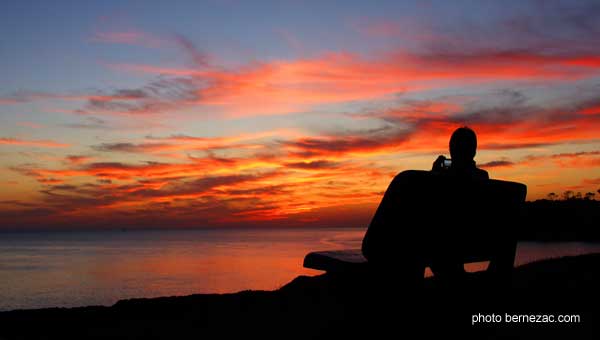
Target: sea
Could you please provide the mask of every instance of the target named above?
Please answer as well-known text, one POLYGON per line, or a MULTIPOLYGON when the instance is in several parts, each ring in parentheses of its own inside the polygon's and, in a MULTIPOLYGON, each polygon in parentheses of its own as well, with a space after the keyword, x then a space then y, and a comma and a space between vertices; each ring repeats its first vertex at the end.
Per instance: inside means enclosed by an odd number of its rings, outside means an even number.
MULTIPOLYGON (((365 229, 233 229, 100 231, 6 232, 0 233, 0 311, 53 307, 69 307, 99 305, 109 306, 122 299, 188 295, 202 293, 229 293, 247 290, 271 290, 279 288, 300 275, 317 275, 323 272, 302 267, 303 258, 310 251, 360 248, 365 229)), ((600 252, 600 243, 545 243, 525 242, 518 244, 516 265, 546 258, 600 252)), ((484 269, 485 263, 468 265, 467 269, 471 271, 484 269)))

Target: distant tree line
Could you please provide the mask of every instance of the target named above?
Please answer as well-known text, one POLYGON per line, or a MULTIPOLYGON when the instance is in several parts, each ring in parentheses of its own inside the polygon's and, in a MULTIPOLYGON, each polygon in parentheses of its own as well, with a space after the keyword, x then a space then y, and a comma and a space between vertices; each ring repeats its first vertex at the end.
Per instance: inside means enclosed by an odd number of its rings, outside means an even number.
MULTIPOLYGON (((584 194, 580 192, 575 192, 570 190, 566 190, 561 195, 555 194, 557 193, 552 192, 547 195, 547 199, 552 201, 561 200, 565 201, 576 200, 595 200, 596 193, 592 192, 588 192, 584 194)), ((600 188, 596 192, 600 194, 600 188)))
POLYGON ((543 241, 591 241, 596 242, 600 241, 600 200, 595 199, 600 196, 592 192, 583 193, 567 190, 561 194, 551 193, 547 195, 547 199, 525 202, 522 218, 519 224, 519 236, 520 240, 543 241))

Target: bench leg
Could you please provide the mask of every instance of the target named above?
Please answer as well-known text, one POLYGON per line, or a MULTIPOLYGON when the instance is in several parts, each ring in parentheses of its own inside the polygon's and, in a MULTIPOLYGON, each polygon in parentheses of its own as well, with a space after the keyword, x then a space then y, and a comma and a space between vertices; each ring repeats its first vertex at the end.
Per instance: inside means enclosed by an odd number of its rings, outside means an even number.
POLYGON ((378 265, 370 263, 369 269, 370 269, 372 279, 372 283, 388 292, 401 292, 407 289, 417 289, 422 287, 424 281, 425 265, 419 262, 413 262, 411 263, 400 263, 380 264, 378 265))
POLYGON ((497 279, 504 283, 508 283, 510 282, 515 260, 517 243, 516 241, 508 241, 502 248, 498 249, 497 254, 490 261, 487 271, 491 274, 497 279))

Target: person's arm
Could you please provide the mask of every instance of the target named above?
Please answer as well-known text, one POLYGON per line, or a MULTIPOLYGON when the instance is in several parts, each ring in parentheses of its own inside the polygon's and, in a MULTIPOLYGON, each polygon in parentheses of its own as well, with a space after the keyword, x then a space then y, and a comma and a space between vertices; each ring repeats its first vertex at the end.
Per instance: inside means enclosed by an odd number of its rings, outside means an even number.
POLYGON ((446 157, 442 155, 440 155, 433 163, 431 171, 442 171, 443 169, 443 163, 446 159, 446 157))

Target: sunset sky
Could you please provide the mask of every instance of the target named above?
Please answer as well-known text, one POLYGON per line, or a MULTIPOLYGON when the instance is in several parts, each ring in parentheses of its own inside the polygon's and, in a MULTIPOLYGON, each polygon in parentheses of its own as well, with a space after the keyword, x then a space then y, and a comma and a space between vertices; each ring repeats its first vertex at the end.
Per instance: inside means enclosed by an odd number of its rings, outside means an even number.
POLYGON ((2 2, 0 19, 0 229, 53 228, 88 228, 298 226, 366 226, 393 175, 405 169, 429 169, 438 154, 448 155, 448 138, 454 129, 465 124, 477 131, 479 145, 476 162, 494 178, 518 181, 528 185, 528 201, 565 191, 596 192, 600 187, 600 3, 580 1, 549 2, 529 1, 338 1, 20 1, 2 2))

